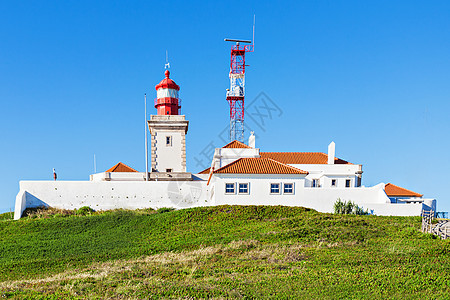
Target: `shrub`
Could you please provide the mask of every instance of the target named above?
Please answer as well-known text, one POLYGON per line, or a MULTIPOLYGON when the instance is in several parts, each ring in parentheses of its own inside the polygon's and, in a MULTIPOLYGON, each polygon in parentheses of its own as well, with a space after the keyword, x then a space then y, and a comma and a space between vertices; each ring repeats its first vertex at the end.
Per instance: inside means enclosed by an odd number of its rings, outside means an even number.
POLYGON ((170 212, 176 210, 173 208, 164 207, 157 209, 157 211, 155 212, 159 213, 163 213, 170 212))
POLYGON ((83 215, 83 216, 92 214, 94 211, 93 209, 88 206, 84 206, 76 210, 76 214, 79 215, 83 215))
POLYGON ((351 201, 342 201, 339 197, 336 202, 334 204, 334 213, 337 214, 347 214, 364 215, 368 215, 368 210, 366 209, 365 211, 360 207, 351 201))
POLYGON ((30 208, 26 208, 24 212, 22 213, 22 217, 26 217, 30 219, 39 218, 45 218, 74 215, 76 212, 72 210, 60 209, 47 206, 40 206, 38 207, 30 208))

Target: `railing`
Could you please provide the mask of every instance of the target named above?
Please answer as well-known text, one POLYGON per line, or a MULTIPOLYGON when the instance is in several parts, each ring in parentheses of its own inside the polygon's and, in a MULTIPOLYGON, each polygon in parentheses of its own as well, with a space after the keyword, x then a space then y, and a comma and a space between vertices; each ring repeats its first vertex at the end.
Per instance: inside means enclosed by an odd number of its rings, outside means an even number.
POLYGON ((437 212, 436 214, 436 218, 448 219, 448 212, 437 212))
POLYGON ((165 98, 156 98, 154 99, 154 103, 155 107, 158 105, 167 105, 178 104, 179 107, 181 107, 182 100, 179 98, 171 98, 167 97, 165 98))
POLYGON ((422 232, 427 233, 431 233, 432 231, 432 221, 434 217, 434 213, 433 210, 429 210, 429 211, 422 210, 422 229, 421 227, 422 232))
POLYGON ((435 219, 435 213, 433 210, 427 211, 423 210, 422 213, 422 229, 421 227, 422 232, 426 233, 430 233, 438 236, 442 238, 443 239, 450 239, 450 221, 445 220, 441 221, 439 221, 435 224, 433 224, 433 219, 435 219))

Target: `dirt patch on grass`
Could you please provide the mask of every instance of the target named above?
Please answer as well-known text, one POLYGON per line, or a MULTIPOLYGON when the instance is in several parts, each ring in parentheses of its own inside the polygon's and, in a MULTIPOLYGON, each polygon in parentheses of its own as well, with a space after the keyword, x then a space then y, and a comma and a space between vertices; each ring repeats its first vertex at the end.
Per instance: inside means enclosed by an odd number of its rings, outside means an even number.
POLYGON ((165 277, 180 276, 187 280, 197 277, 218 260, 232 259, 237 263, 245 261, 257 261, 264 264, 276 264, 300 261, 307 258, 302 251, 305 247, 301 245, 280 245, 276 244, 262 245, 258 240, 241 240, 233 241, 228 244, 205 247, 190 251, 174 252, 165 252, 137 259, 123 260, 93 264, 85 269, 75 269, 47 277, 28 280, 6 281, 0 283, 0 291, 11 291, 19 289, 30 289, 38 291, 42 289, 51 290, 63 287, 74 295, 80 295, 74 291, 74 283, 80 282, 103 281, 113 278, 132 277, 142 277, 147 282, 165 281, 165 277))

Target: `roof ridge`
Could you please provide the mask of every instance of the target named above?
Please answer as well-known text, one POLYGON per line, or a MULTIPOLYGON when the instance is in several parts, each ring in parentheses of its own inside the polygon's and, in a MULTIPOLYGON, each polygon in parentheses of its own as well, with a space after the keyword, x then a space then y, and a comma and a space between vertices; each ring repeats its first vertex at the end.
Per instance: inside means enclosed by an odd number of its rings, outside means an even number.
POLYGON ((275 162, 279 164, 283 165, 287 167, 295 170, 298 171, 309 173, 310 172, 305 171, 295 167, 291 166, 289 166, 289 165, 278 161, 271 158, 264 158, 260 157, 259 159, 267 159, 275 162))
POLYGON ((128 172, 138 172, 138 171, 122 162, 119 161, 119 162, 109 169, 104 172, 115 172, 121 165, 126 168, 130 169, 131 171, 128 172))
POLYGON ((241 142, 237 140, 234 140, 230 142, 221 148, 232 148, 227 146, 230 146, 234 144, 238 144, 240 146, 244 146, 242 147, 234 147, 237 148, 251 148, 251 147, 242 142, 241 142))
MULTIPOLYGON (((308 174, 308 172, 288 165, 278 161, 270 158, 254 157, 250 157, 246 158, 240 158, 218 169, 213 172, 215 173, 219 173, 222 171, 233 167, 233 165, 237 164, 242 161, 248 161, 250 160, 264 162, 271 162, 283 167, 291 171, 295 174, 308 174)), ((292 174, 293 173, 273 173, 274 174, 292 174)), ((264 166, 262 167, 268 168, 269 172, 270 166, 264 166)), ((266 173, 253 173, 256 174, 264 174, 266 173)), ((241 173, 243 172, 237 172, 236 174, 241 173)), ((251 173, 246 173, 244 172, 246 174, 253 174, 251 173)), ((267 173, 267 174, 271 174, 271 173, 267 173)))
POLYGON ((114 165, 111 169, 113 169, 110 171, 114 172, 118 167, 121 163, 120 160, 118 163, 114 165))
MULTIPOLYGON (((266 157, 271 158, 283 163, 288 164, 327 164, 328 158, 328 154, 323 152, 260 152, 261 157, 266 157)), ((353 164, 338 157, 334 157, 334 164, 353 164)))

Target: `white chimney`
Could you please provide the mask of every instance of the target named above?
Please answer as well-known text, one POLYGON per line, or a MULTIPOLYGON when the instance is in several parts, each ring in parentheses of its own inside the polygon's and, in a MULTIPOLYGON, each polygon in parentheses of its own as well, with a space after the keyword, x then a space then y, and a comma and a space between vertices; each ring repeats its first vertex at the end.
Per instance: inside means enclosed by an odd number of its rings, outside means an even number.
POLYGON ((335 156, 335 143, 333 142, 331 142, 328 147, 328 164, 334 164, 335 156))
POLYGON ((252 148, 255 148, 255 136, 253 131, 251 131, 251 134, 248 141, 248 145, 252 148))

